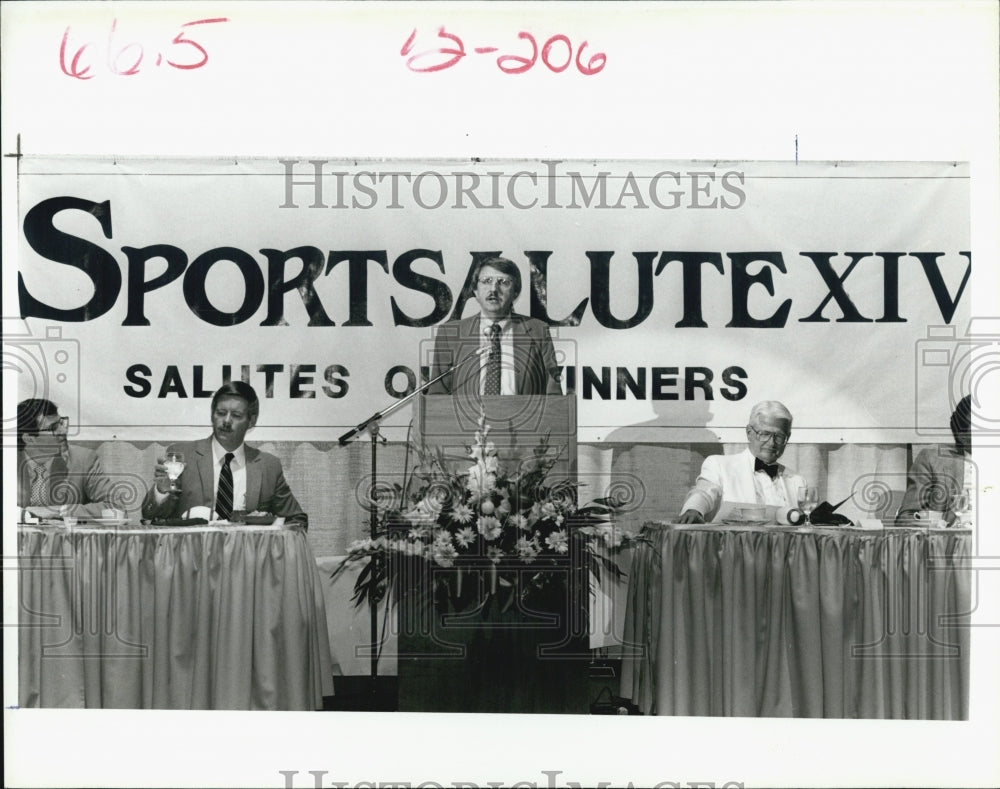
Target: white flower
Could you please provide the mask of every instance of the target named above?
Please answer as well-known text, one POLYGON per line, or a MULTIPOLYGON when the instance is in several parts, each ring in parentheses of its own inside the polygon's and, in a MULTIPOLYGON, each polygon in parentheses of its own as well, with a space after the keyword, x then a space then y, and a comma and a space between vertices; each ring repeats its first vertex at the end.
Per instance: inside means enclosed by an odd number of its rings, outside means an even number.
POLYGON ((431 554, 435 563, 444 567, 451 567, 454 563, 454 559, 457 555, 457 551, 450 541, 450 536, 449 541, 446 543, 436 541, 431 548, 431 554))
POLYGON ((435 546, 444 545, 452 545, 452 536, 450 532, 444 529, 439 529, 434 531, 433 539, 433 543, 435 546))
POLYGON ((495 473, 490 473, 483 464, 478 464, 473 466, 469 467, 466 485, 467 489, 475 495, 481 497, 492 491, 495 487, 496 481, 496 477, 495 473))
POLYGON ((503 530, 499 520, 492 516, 484 516, 479 517, 477 524, 478 531, 488 540, 494 540, 498 538, 503 530))
POLYGON ((468 523, 471 521, 473 513, 472 509, 468 506, 464 504, 457 504, 452 511, 451 516, 454 521, 460 523, 468 523))
POLYGON ((516 528, 520 530, 526 531, 530 528, 526 516, 519 514, 514 514, 508 518, 508 523, 516 528))
POLYGON ((365 539, 354 540, 348 547, 348 553, 360 553, 369 550, 373 545, 373 541, 369 538, 363 538, 365 539))
POLYGON ((564 554, 568 552, 568 536, 566 530, 560 530, 554 532, 547 537, 545 541, 549 548, 555 552, 560 554, 564 554))
POLYGON ((535 541, 526 537, 522 537, 517 540, 515 548, 519 557, 527 563, 531 563, 537 556, 539 552, 539 547, 535 541))
POLYGON ((466 548, 474 542, 476 538, 476 534, 471 527, 466 527, 459 530, 455 535, 455 540, 461 548, 466 548))
POLYGON ((495 564, 499 564, 504 555, 503 551, 499 548, 495 546, 489 548, 487 553, 487 557, 491 562, 495 564))

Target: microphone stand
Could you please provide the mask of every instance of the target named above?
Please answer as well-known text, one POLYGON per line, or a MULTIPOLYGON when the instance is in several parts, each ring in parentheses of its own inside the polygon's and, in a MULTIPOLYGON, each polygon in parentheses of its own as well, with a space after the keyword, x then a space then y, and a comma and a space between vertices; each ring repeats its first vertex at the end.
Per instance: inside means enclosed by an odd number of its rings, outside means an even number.
MULTIPOLYGON (((380 440, 384 443, 386 439, 380 434, 380 425, 383 420, 446 376, 453 373, 473 358, 480 358, 489 351, 488 346, 476 350, 445 371, 416 388, 411 393, 372 415, 338 438, 339 445, 344 446, 366 431, 371 437, 370 536, 373 541, 378 538, 378 514, 376 502, 377 486, 377 447, 380 440)), ((374 594, 369 594, 369 601, 371 654, 370 659, 370 691, 373 701, 377 695, 378 659, 379 652, 378 621, 377 605, 374 594)))

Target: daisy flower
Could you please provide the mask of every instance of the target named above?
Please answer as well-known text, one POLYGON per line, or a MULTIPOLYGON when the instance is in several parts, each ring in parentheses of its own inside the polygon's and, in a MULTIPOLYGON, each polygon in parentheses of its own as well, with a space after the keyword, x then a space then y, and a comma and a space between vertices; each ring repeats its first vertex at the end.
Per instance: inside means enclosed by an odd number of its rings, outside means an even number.
POLYGON ((477 527, 478 531, 488 540, 495 540, 501 535, 502 527, 498 519, 492 516, 481 516, 478 520, 477 527))
POLYGON ((468 506, 464 504, 458 504, 452 509, 451 516, 454 521, 458 523, 468 523, 471 521, 473 513, 472 509, 468 506))
POLYGON ((471 527, 464 527, 455 534, 455 543, 456 541, 461 548, 468 548, 476 539, 476 535, 471 527))

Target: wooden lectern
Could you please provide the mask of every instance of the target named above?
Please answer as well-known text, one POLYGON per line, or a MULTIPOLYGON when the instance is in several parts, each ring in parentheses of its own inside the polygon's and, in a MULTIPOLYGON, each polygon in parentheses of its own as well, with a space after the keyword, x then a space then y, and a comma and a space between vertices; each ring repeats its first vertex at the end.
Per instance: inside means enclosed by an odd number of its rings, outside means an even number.
POLYGON ((551 482, 575 477, 577 449, 576 396, 521 395, 488 397, 465 397, 459 394, 420 397, 417 407, 417 430, 420 447, 442 447, 447 460, 455 462, 455 470, 469 465, 468 447, 472 445, 483 413, 490 429, 488 439, 495 443, 500 460, 512 471, 520 460, 529 456, 546 435, 551 448, 560 452, 559 459, 550 474, 551 482))
MULTIPOLYGON (((565 586, 547 599, 526 604, 510 595, 489 593, 489 561, 479 570, 465 571, 465 598, 460 605, 436 603, 423 593, 434 586, 431 578, 416 579, 399 601, 399 710, 404 711, 449 712, 587 713, 589 658, 587 573, 582 554, 582 540, 573 539, 564 565, 552 571, 565 577, 565 586)), ((455 471, 471 464, 467 449, 474 441, 482 412, 490 429, 488 439, 495 443, 501 463, 512 471, 519 460, 531 457, 541 437, 548 435, 550 448, 562 451, 549 477, 552 483, 576 476, 576 401, 574 396, 510 396, 466 399, 459 395, 424 396, 418 405, 417 428, 422 447, 440 446, 455 471)), ((422 564, 423 572, 431 574, 455 570, 422 564)))

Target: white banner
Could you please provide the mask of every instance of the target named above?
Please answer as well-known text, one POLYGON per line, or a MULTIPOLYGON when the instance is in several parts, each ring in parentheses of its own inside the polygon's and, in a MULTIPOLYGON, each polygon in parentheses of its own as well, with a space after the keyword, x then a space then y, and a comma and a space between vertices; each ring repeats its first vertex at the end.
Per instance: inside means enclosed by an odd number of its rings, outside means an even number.
MULTIPOLYGON (((481 255, 498 253, 517 263, 525 285, 514 309, 550 323, 566 390, 577 393, 580 441, 739 441, 750 405, 764 399, 782 399, 796 415, 794 440, 824 442, 932 441, 945 435, 952 406, 969 388, 970 249, 968 168, 950 163, 782 163, 671 161, 353 161, 295 158, 247 161, 73 158, 22 158, 19 176, 19 316, 4 320, 5 360, 19 369, 19 396, 51 396, 72 419, 77 437, 151 439, 204 433, 210 394, 229 377, 247 379, 263 398, 256 439, 330 440, 414 389, 436 325, 478 311, 468 286, 471 267, 481 255)), ((401 409, 388 422, 390 437, 402 437, 410 409, 401 409)))

